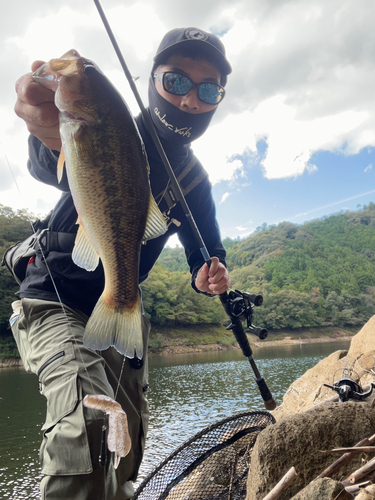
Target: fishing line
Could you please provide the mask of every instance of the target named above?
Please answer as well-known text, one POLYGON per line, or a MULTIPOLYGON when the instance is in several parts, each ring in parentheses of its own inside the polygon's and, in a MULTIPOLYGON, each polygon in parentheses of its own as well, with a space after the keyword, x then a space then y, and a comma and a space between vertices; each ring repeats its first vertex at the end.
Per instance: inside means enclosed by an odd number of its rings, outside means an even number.
MULTIPOLYGON (((43 260, 52 283, 61 308, 65 319, 67 323, 71 335, 76 345, 78 351, 81 358, 82 363, 87 375, 93 394, 95 394, 93 384, 85 363, 80 349, 78 343, 77 339, 73 331, 72 326, 63 303, 48 263, 43 249, 39 241, 38 235, 31 220, 29 213, 26 213, 27 219, 31 227, 42 255, 43 260)), ((22 194, 15 177, 13 170, 7 157, 5 153, 3 153, 11 173, 19 194, 20 195, 22 194)))
POLYGON ((111 42, 137 102, 143 118, 145 122, 169 177, 173 190, 177 197, 183 209, 185 216, 189 223, 191 229, 198 244, 202 255, 205 262, 210 266, 210 256, 203 239, 196 224, 189 207, 187 204, 181 188, 158 136, 150 116, 142 101, 134 80, 127 66, 105 14, 102 8, 99 0, 93 0, 98 11, 111 42))
MULTIPOLYGON (((37 233, 35 229, 29 213, 27 211, 26 216, 31 227, 42 255, 42 259, 46 267, 47 271, 52 283, 65 320, 73 340, 79 353, 79 356, 84 370, 87 376, 93 395, 96 395, 91 377, 81 351, 81 347, 73 331, 72 325, 65 308, 50 268, 44 251, 39 241, 37 233)), ((94 415, 96 423, 99 427, 99 420, 104 423, 102 426, 101 449, 99 459, 100 464, 103 468, 103 500, 106 500, 107 496, 106 486, 106 474, 105 463, 102 465, 105 458, 106 454, 103 450, 103 439, 106 439, 106 432, 107 428, 105 424, 106 420, 105 414, 102 419, 98 417, 97 412, 94 412, 94 415)), ((123 394, 137 414, 138 412, 127 394, 121 384, 121 379, 125 364, 125 356, 124 356, 120 374, 120 378, 118 378, 111 368, 106 360, 102 357, 108 370, 109 370, 117 383, 114 400, 116 401, 119 389, 121 389, 123 394)), ((22 194, 11 165, 5 152, 3 152, 5 158, 19 195, 22 194)))
MULTIPOLYGON (((27 211, 26 216, 30 225, 34 236, 35 236, 45 264, 57 297, 63 313, 70 330, 71 335, 78 349, 81 361, 88 377, 89 382, 94 396, 95 392, 91 378, 79 347, 78 341, 73 331, 71 323, 66 311, 65 307, 58 290, 53 276, 47 261, 46 256, 41 245, 40 244, 37 233, 35 229, 29 213, 27 211)), ((102 358, 114 378, 117 382, 116 394, 114 398, 116 401, 120 385, 123 394, 134 409, 135 408, 130 399, 121 385, 121 378, 123 373, 125 361, 125 356, 124 356, 119 379, 109 365, 107 361, 102 358)), ((2 151, 11 174, 19 195, 22 195, 20 188, 18 184, 11 165, 5 152, 2 151)), ((0 145, 4 148, 0 140, 0 145)))
POLYGON ((114 399, 117 400, 117 398, 119 387, 121 384, 121 380, 125 364, 125 356, 123 356, 123 360, 121 369, 115 394, 114 399))
MULTIPOLYGON (((141 115, 153 141, 168 175, 173 191, 183 210, 199 248, 205 263, 210 267, 211 262, 211 258, 188 205, 182 190, 168 159, 149 113, 143 104, 142 100, 135 84, 135 80, 132 76, 128 68, 99 0, 93 0, 124 72, 132 91, 141 111, 141 115)), ((268 410, 274 409, 276 404, 269 390, 265 381, 261 376, 252 355, 252 351, 244 330, 240 321, 230 314, 229 305, 229 297, 227 291, 219 295, 220 300, 227 314, 232 322, 232 331, 244 354, 248 359, 255 376, 258 387, 265 405, 268 410)))

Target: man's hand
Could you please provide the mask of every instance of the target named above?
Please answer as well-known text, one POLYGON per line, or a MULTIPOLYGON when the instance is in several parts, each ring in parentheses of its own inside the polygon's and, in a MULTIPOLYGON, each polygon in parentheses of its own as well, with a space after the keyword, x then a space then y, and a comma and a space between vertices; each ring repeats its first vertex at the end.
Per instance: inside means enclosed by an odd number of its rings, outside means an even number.
MULTIPOLYGON (((59 130, 59 112, 54 103, 54 92, 33 81, 31 72, 20 78, 16 83, 17 100, 15 106, 15 111, 18 116, 24 120, 30 133, 39 139, 51 150, 61 151, 61 142, 59 130)), ((36 71, 45 62, 41 61, 35 61, 32 65, 32 72, 36 71)))
POLYGON ((220 294, 225 292, 229 288, 230 282, 230 278, 227 270, 223 264, 218 261, 220 260, 216 257, 211 257, 211 264, 210 268, 206 263, 202 266, 197 275, 195 283, 196 288, 200 291, 212 294, 220 294))

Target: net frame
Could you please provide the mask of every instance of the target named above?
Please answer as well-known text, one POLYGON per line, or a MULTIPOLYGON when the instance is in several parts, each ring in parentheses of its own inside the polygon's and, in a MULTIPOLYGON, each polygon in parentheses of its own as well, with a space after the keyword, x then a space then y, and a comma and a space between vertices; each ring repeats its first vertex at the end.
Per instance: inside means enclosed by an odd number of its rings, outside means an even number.
MULTIPOLYGON (((266 427, 276 422, 274 417, 268 411, 256 410, 238 413, 218 421, 202 430, 187 440, 161 462, 140 484, 132 500, 163 500, 168 498, 175 488, 180 486, 185 480, 191 474, 210 457, 226 448, 235 446, 241 438, 255 432, 259 433, 266 427)), ((206 497, 201 497, 211 500, 228 499, 228 492, 231 498, 237 498, 233 491, 233 475, 230 484, 217 494, 206 497)), ((235 483, 239 483, 247 473, 250 460, 245 463, 247 464, 236 478, 235 483)), ((238 464, 233 464, 234 470, 238 464)), ((248 457, 252 455, 249 451, 248 457)), ((188 496, 180 498, 190 498, 188 496)))

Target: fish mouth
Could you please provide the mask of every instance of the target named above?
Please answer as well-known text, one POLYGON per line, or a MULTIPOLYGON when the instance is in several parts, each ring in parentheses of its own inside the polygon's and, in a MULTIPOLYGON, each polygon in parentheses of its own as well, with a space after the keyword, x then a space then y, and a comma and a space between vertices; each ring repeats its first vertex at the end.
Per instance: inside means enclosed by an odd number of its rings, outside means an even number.
POLYGON ((41 84, 45 87, 50 89, 56 92, 60 80, 62 76, 75 74, 79 72, 81 57, 78 52, 73 49, 65 53, 60 59, 52 59, 48 62, 45 63, 36 70, 32 75, 34 81, 41 84))
POLYGON ((72 112, 64 111, 60 111, 59 118, 60 123, 75 123, 79 125, 87 127, 91 127, 99 124, 101 120, 97 120, 93 117, 87 116, 88 117, 80 116, 76 116, 71 113, 72 112))
POLYGON ((59 82, 61 75, 51 71, 50 67, 49 67, 48 63, 45 63, 32 74, 33 81, 34 81, 56 92, 57 88, 58 88, 59 82))
POLYGON ((66 111, 61 113, 60 112, 60 117, 65 121, 74 121, 83 123, 87 124, 91 123, 87 119, 83 117, 79 117, 75 116, 70 113, 66 111))

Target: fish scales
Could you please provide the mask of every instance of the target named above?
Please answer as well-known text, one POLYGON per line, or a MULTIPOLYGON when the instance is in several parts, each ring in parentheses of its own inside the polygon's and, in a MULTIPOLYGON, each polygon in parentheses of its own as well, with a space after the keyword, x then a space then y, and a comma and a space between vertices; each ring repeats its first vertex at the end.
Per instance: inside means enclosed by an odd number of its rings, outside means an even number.
MULTIPOLYGON (((148 204, 149 190, 147 184, 147 173, 143 151, 137 151, 137 155, 133 153, 129 161, 129 151, 133 152, 134 146, 125 140, 118 143, 110 136, 107 142, 98 126, 95 130, 90 130, 87 139, 93 146, 97 154, 95 161, 99 168, 93 171, 90 154, 86 160, 83 154, 76 156, 73 142, 64 150, 68 162, 70 158, 72 167, 68 176, 74 199, 79 199, 78 213, 96 214, 88 223, 87 228, 88 234, 99 254, 103 256, 102 261, 106 276, 106 296, 116 297, 115 309, 121 309, 124 305, 130 308, 136 304, 139 295, 137 282, 138 274, 140 246, 146 221, 148 204), (84 196, 79 196, 79 192, 82 175, 85 177, 86 185, 84 196), (135 168, 132 176, 129 169, 123 166, 125 162, 142 168, 135 168), (124 209, 132 213, 127 218, 121 217, 124 209), (143 177, 143 183, 134 183, 134 178, 143 177), (112 167, 111 176, 108 175, 108 161, 112 167), (124 207, 124 199, 133 201, 124 207), (97 206, 101 206, 102 214, 98 213, 97 206), (102 237, 96 240, 97 233, 102 237), (128 236, 134 234, 134 239, 128 236), (105 146, 100 146, 104 142, 105 146)), ((107 129, 124 126, 121 122, 112 124, 107 129)), ((85 138, 81 137, 82 143, 85 138)), ((83 137, 86 131, 82 133, 83 137)))
POLYGON ((59 59, 50 61, 34 74, 34 80, 56 91, 55 102, 60 111, 60 132, 63 148, 58 167, 59 178, 64 158, 71 192, 78 215, 79 227, 72 257, 76 264, 90 271, 96 268, 100 258, 103 265, 105 280, 104 290, 95 307, 86 327, 84 338, 85 346, 102 351, 112 345, 121 353, 129 357, 142 357, 143 353, 141 321, 141 306, 138 283, 140 251, 142 241, 156 237, 164 233, 167 229, 165 221, 152 196, 149 183, 149 169, 143 143, 138 132, 135 122, 122 98, 93 62, 81 57, 76 51, 70 51, 59 59))

